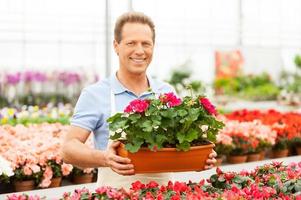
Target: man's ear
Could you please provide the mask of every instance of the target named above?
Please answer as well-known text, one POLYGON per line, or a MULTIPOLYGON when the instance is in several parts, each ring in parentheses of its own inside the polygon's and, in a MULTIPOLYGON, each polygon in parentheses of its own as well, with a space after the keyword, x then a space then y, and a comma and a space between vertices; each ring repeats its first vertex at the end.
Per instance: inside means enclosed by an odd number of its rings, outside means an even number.
POLYGON ((115 39, 113 42, 114 50, 117 55, 119 54, 119 45, 117 41, 115 39))

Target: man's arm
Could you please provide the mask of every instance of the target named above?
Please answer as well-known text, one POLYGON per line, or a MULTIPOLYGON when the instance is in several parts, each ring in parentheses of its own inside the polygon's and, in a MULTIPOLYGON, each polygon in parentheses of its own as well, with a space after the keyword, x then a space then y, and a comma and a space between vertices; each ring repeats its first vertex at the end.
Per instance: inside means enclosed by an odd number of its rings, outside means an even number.
POLYGON ((128 158, 124 158, 116 155, 116 149, 120 143, 116 142, 112 143, 106 151, 102 151, 90 148, 90 147, 84 144, 90 134, 90 131, 76 126, 71 126, 69 131, 66 136, 62 146, 61 154, 63 158, 64 162, 83 168, 110 167, 114 171, 119 174, 124 175, 129 175, 134 174, 133 166, 128 158))

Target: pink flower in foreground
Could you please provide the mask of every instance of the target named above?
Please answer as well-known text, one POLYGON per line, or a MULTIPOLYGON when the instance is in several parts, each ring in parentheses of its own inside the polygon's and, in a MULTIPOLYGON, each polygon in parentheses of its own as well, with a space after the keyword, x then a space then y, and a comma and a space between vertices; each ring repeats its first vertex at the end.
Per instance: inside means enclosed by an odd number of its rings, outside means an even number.
POLYGON ((135 112, 142 113, 146 111, 149 106, 149 102, 146 100, 137 99, 132 101, 131 101, 129 105, 125 108, 124 112, 128 113, 135 112))
POLYGON ((165 95, 160 95, 159 99, 160 99, 161 102, 169 106, 170 107, 174 107, 180 105, 182 102, 180 98, 176 98, 178 97, 173 93, 172 92, 168 93, 163 94, 165 95))
POLYGON ((215 106, 210 102, 208 98, 202 97, 199 99, 200 104, 204 107, 207 112, 212 115, 217 115, 217 112, 215 106))

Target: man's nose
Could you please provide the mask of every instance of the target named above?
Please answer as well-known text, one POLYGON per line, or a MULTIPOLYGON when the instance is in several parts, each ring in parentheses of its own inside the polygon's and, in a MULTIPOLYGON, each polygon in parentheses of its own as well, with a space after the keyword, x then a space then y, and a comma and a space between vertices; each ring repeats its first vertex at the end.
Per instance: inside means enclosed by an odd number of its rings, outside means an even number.
POLYGON ((136 46, 135 51, 135 53, 140 54, 144 54, 144 50, 143 45, 138 43, 136 46))

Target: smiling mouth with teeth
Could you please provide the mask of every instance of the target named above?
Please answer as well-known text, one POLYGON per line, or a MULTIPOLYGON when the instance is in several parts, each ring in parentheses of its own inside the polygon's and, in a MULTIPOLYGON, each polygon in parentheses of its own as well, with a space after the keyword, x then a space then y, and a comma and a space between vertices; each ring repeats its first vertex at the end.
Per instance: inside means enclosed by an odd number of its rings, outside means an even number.
POLYGON ((129 58, 136 63, 141 63, 145 61, 145 58, 129 58))

